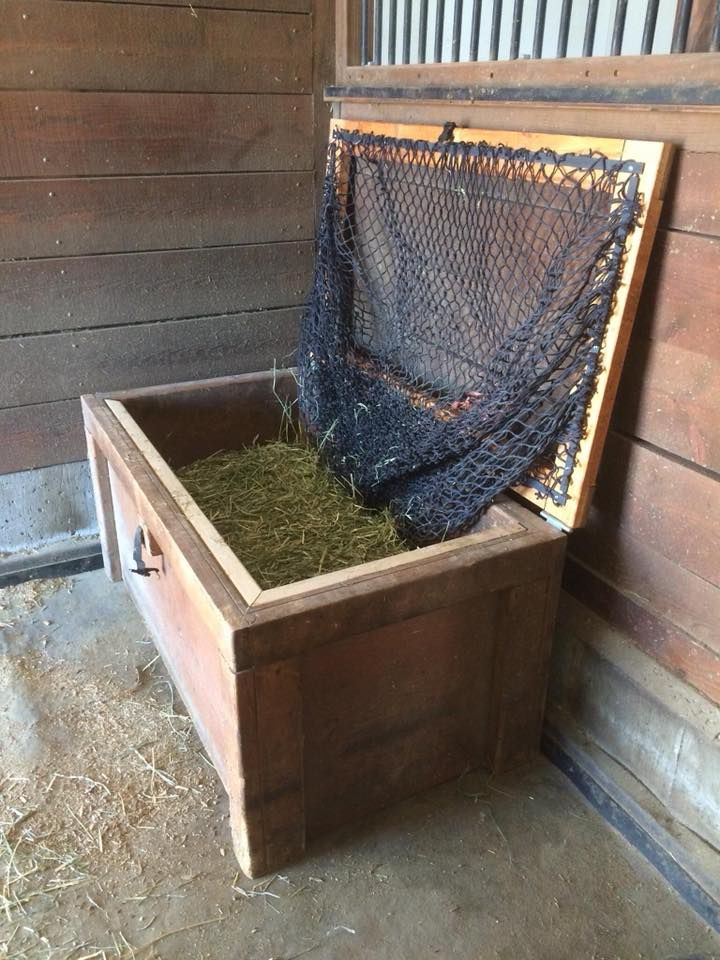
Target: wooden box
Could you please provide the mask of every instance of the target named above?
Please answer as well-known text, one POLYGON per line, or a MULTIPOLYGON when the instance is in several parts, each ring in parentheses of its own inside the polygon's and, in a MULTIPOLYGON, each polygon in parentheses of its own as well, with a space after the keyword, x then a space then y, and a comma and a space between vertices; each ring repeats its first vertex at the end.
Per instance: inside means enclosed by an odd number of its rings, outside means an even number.
POLYGON ((508 499, 493 506, 474 531, 459 539, 263 592, 183 490, 172 469, 220 449, 278 436, 280 410, 273 389, 292 394, 294 381, 269 372, 116 394, 114 398, 84 397, 83 404, 106 568, 113 579, 123 578, 147 624, 228 792, 235 849, 242 869, 251 877, 265 874, 300 856, 309 838, 476 767, 498 770, 523 761, 537 751, 565 537, 525 507, 508 499), (138 538, 144 564, 159 571, 148 576, 136 575, 138 538))
MULTIPOLYGON (((667 175, 669 151, 664 144, 463 129, 458 138, 577 152, 595 149, 640 168, 644 212, 627 245, 623 273, 605 335, 601 367, 587 413, 584 436, 573 462, 567 501, 558 507, 526 487, 515 491, 526 503, 501 497, 471 532, 454 540, 278 588, 262 591, 179 482, 173 470, 209 454, 277 436, 281 413, 276 394, 294 396, 295 382, 291 375, 257 374, 82 398, 106 570, 113 579, 124 579, 147 623, 227 790, 236 853, 243 870, 252 877, 267 873, 300 856, 309 838, 478 766, 497 771, 530 757, 539 745, 551 639, 566 539, 553 523, 567 530, 582 524, 588 507, 667 175), (536 515, 542 508, 553 524, 536 515)), ((434 142, 440 128, 348 122, 334 123, 434 142)))

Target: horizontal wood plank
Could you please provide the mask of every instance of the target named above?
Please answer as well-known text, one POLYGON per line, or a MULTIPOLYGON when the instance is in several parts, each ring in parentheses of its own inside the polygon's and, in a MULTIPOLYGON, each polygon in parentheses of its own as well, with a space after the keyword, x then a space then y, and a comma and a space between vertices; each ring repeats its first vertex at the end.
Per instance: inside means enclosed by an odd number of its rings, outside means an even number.
POLYGON ((310 17, 289 13, 223 10, 183 7, 158 7, 120 3, 72 2, 59 9, 56 0, 0 0, 0 21, 4 25, 0 39, 0 89, 182 91, 300 93, 310 91, 312 70, 310 17))
POLYGON ((652 608, 660 616, 720 654, 720 590, 704 579, 678 566, 672 559, 665 557, 642 540, 631 536, 621 528, 600 523, 597 515, 593 524, 572 534, 569 540, 568 549, 570 554, 641 605, 652 608))
POLYGON ((712 356, 720 360, 720 314, 717 308, 717 292, 720 287, 720 240, 671 231, 661 231, 657 234, 639 307, 636 329, 638 333, 650 339, 662 341, 704 356, 712 356))
POLYGON ((696 153, 679 149, 675 157, 662 220, 663 225, 679 230, 715 236, 720 236, 720 152, 696 153))
MULTIPOLYGON (((217 8, 232 10, 264 10, 307 13, 311 11, 311 0, 193 0, 192 9, 217 8)), ((124 3, 133 4, 171 6, 189 7, 189 0, 123 0, 124 3)), ((83 0, 53 0, 53 2, 65 4, 70 3, 83 2, 83 0)), ((119 0, 94 0, 99 3, 115 3, 119 0)))
POLYGON ((625 366, 614 420, 625 433, 638 437, 674 454, 720 474, 720 359, 688 350, 674 344, 637 337, 632 344, 625 366))
POLYGON ((591 529, 618 529, 655 550, 682 569, 701 577, 716 586, 720 586, 720 568, 717 545, 720 541, 720 513, 716 510, 720 491, 720 481, 611 431, 608 438, 588 523, 591 529))
POLYGON ((0 263, 0 335, 47 332, 239 312, 303 304, 309 288, 313 244, 302 242, 239 246, 206 249, 10 262, 0 263))
POLYGON ((0 114, 3 118, 3 135, 0 139, 0 179, 18 177, 26 178, 288 170, 309 170, 313 168, 312 99, 310 95, 246 94, 43 92, 0 92, 0 114))
POLYGON ((85 393, 135 388, 228 375, 291 365, 296 345, 300 308, 279 310, 90 330, 0 340, 0 368, 9 373, 0 390, 0 406, 12 406, 73 398, 85 393))
POLYGON ((619 591, 583 566, 572 560, 567 563, 562 585, 573 596, 631 639, 637 646, 675 674, 693 686, 715 703, 720 703, 720 654, 708 648, 634 599, 619 591))
MULTIPOLYGON (((94 372, 85 372, 83 364, 72 361, 66 334, 39 338, 64 349, 64 359, 76 373, 76 389, 100 389, 149 384, 187 376, 204 377, 225 369, 233 371, 271 368, 274 359, 288 354, 294 348, 298 310, 287 310, 240 317, 206 318, 190 321, 97 331, 77 348, 94 365, 94 372)), ((0 409, 0 474, 78 460, 86 458, 86 447, 79 399, 57 401, 0 409)), ((69 378, 48 350, 34 353, 41 366, 30 373, 37 387, 45 370, 52 368, 52 376, 69 378)))
POLYGON ((79 400, 67 400, 54 403, 34 405, 8 409, 0 409, 0 435, 4 441, 0 445, 0 474, 4 474, 85 459, 87 455, 86 443, 79 400))
POLYGON ((159 177, 124 177, 46 180, 0 180, 0 259, 30 258, 167 249, 311 239, 314 234, 313 176, 308 172, 286 173, 209 174, 159 177))

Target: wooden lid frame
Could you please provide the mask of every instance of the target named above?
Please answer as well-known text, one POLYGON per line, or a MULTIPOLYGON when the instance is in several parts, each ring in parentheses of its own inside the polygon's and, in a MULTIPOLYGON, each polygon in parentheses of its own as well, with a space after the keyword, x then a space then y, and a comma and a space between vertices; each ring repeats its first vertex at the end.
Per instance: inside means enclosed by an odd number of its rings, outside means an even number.
MULTIPOLYGON (((514 488, 516 494, 563 529, 569 530, 582 526, 587 518, 613 406, 666 187, 672 153, 672 146, 662 142, 455 127, 455 142, 485 142, 534 151, 548 149, 560 154, 598 152, 613 160, 634 161, 642 165, 638 186, 641 203, 640 217, 628 239, 611 312, 607 322, 593 394, 587 408, 584 433, 576 452, 565 503, 557 506, 549 495, 540 494, 532 487, 520 484, 514 488)), ((405 124, 348 119, 334 119, 331 123, 331 137, 334 130, 358 131, 396 138, 437 142, 442 126, 405 124)))

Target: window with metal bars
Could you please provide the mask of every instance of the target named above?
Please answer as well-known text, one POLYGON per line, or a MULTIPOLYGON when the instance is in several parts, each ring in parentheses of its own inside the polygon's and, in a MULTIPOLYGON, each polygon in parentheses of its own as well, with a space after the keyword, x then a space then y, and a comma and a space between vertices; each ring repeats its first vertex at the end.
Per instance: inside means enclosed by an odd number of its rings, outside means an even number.
MULTIPOLYGON (((675 53, 686 52, 694 0, 361 0, 360 13, 359 61, 361 65, 462 62, 675 53)), ((716 1, 707 51, 720 51, 720 0, 716 1)))

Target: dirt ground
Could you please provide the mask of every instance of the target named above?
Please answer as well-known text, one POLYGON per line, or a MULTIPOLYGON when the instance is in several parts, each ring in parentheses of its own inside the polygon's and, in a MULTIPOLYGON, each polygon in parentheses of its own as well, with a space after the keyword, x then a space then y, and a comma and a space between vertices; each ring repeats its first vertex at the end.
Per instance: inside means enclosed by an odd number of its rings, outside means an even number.
POLYGON ((225 796, 124 589, 97 572, 66 580, 30 583, 0 591, 0 958, 39 960, 291 960, 306 956, 315 960, 462 958, 468 960, 659 960, 720 958, 720 941, 637 854, 590 809, 559 772, 544 759, 510 776, 492 779, 476 774, 424 794, 329 838, 311 850, 304 861, 258 884, 237 873, 231 846, 225 796))

